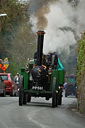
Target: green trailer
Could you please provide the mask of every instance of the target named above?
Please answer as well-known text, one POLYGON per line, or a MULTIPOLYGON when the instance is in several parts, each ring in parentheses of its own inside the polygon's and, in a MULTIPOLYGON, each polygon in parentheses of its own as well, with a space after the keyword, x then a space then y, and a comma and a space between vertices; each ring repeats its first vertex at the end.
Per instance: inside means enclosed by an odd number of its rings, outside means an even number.
MULTIPOLYGON (((43 38, 44 32, 42 31, 38 31, 37 34, 38 34, 38 38, 37 53, 37 59, 29 59, 28 62, 27 66, 21 68, 21 73, 19 87, 20 85, 19 94, 19 105, 22 106, 22 105, 28 103, 26 102, 31 102, 31 97, 45 97, 47 101, 48 100, 50 99, 48 98, 52 98, 52 107, 56 107, 62 103, 62 88, 64 83, 65 75, 65 70, 61 63, 59 59, 58 58, 57 63, 55 67, 53 62, 54 58, 52 59, 52 63, 47 62, 49 61, 44 61, 43 63, 42 56, 43 42, 43 38)), ((47 55, 46 57, 45 55, 44 60, 46 60, 47 55)))

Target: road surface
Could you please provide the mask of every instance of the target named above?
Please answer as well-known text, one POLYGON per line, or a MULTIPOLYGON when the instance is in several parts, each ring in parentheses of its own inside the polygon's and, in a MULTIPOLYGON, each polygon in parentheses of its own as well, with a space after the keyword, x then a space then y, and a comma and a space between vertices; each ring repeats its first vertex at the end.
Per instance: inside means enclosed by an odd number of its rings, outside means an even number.
POLYGON ((85 128, 85 117, 76 112, 77 101, 75 97, 73 96, 66 97, 68 98, 63 97, 63 100, 62 105, 61 105, 56 108, 52 108, 51 105, 52 99, 51 99, 48 101, 45 100, 45 98, 32 98, 32 99, 31 103, 27 103, 27 105, 19 106, 18 103, 18 97, 0 97, 0 128, 85 128))

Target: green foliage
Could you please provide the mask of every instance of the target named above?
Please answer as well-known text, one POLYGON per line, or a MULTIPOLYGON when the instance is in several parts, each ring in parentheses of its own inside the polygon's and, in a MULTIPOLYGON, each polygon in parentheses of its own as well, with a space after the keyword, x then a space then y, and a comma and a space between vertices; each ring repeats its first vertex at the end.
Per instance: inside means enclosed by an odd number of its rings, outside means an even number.
POLYGON ((12 61, 11 60, 8 68, 6 72, 11 72, 13 75, 14 77, 16 73, 16 63, 15 63, 12 61))
POLYGON ((82 115, 82 109, 81 109, 79 111, 82 115))
POLYGON ((85 69, 85 32, 84 32, 81 37, 81 38, 78 43, 78 48, 77 49, 78 53, 77 58, 77 84, 78 86, 77 91, 78 105, 78 109, 81 114, 82 112, 82 110, 83 112, 85 107, 83 105, 84 99, 83 101, 84 97, 84 92, 85 94, 84 90, 85 86, 84 83, 85 69), (83 107, 83 111, 82 109, 83 107))
POLYGON ((68 0, 68 2, 72 4, 73 7, 76 7, 78 5, 79 1, 80 0, 68 0))
POLYGON ((26 63, 23 63, 21 60, 20 62, 15 60, 17 59, 15 57, 11 57, 9 60, 9 65, 6 71, 6 72, 10 72, 14 75, 12 76, 15 76, 17 72, 20 73, 20 68, 26 65, 26 63))
POLYGON ((18 29, 17 28, 17 27, 23 18, 24 16, 22 7, 18 2, 16 5, 16 0, 0 0, 0 13, 6 13, 7 15, 7 17, 0 17, 0 47, 1 45, 0 50, 0 58, 3 58, 9 54, 8 46, 9 47, 11 47, 11 43, 14 39, 15 37, 14 30, 18 29))
POLYGON ((0 13, 6 13, 7 14, 7 18, 3 17, 3 19, 1 16, 0 20, 1 18, 1 29, 5 29, 4 30, 6 29, 7 31, 7 28, 10 28, 8 27, 15 23, 18 24, 21 20, 23 17, 23 11, 22 6, 18 3, 16 3, 16 0, 1 0, 0 4, 1 8, 0 9, 0 13))
POLYGON ((68 2, 71 2, 73 0, 68 0, 68 2))
POLYGON ((77 81, 78 85, 79 85, 83 76, 85 72, 85 33, 83 33, 81 39, 80 39, 78 44, 78 48, 77 52, 78 50, 77 61, 77 81))
POLYGON ((16 0, 0 0, 0 13, 6 13, 7 15, 7 17, 0 17, 0 59, 4 59, 6 56, 9 60, 10 64, 7 70, 7 72, 11 72, 14 76, 17 72, 20 72, 20 68, 26 64, 26 61, 28 57, 32 57, 36 47, 35 46, 35 36, 31 31, 30 25, 28 25, 29 17, 28 11, 29 7, 29 4, 21 4, 16 0))

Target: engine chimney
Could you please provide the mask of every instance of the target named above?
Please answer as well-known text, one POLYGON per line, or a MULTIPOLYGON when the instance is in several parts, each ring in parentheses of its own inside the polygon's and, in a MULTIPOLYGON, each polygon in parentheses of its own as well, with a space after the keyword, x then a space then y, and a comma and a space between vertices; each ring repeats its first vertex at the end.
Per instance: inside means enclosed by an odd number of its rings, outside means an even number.
POLYGON ((38 31, 37 34, 38 34, 38 38, 37 49, 37 65, 42 65, 42 58, 43 46, 44 34, 46 33, 43 31, 38 31))

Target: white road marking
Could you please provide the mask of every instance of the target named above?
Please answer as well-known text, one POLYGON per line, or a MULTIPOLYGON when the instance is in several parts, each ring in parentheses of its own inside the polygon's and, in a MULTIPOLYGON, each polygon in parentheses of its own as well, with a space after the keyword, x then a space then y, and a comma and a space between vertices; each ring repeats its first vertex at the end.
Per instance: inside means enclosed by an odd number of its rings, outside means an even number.
POLYGON ((37 111, 38 112, 44 109, 43 107, 43 109, 31 111, 28 115, 28 119, 32 122, 36 124, 42 128, 49 128, 45 125, 44 125, 33 119, 33 117, 37 115, 37 111))

